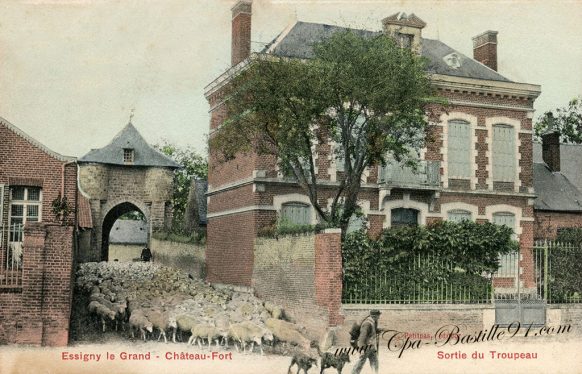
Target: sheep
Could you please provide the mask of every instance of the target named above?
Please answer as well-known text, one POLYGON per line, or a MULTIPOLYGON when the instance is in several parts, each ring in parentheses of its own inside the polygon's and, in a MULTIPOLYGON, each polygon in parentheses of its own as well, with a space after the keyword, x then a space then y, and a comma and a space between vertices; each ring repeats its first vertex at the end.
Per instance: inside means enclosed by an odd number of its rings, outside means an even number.
POLYGON ((174 329, 178 327, 175 318, 171 318, 169 313, 167 312, 162 313, 162 312, 155 310, 151 310, 144 313, 148 319, 152 324, 155 329, 159 330, 158 342, 163 335, 165 344, 167 342, 166 331, 169 327, 174 329))
POLYGON ((189 315, 181 315, 176 317, 176 321, 177 329, 174 330, 173 335, 173 342, 176 343, 176 332, 178 329, 181 333, 185 331, 191 332, 191 330, 194 326, 198 324, 198 319, 193 316, 189 315))
POLYGON ((145 317, 144 313, 140 310, 136 310, 129 316, 129 324, 132 338, 135 338, 134 332, 134 328, 138 328, 141 332, 144 341, 146 341, 146 331, 153 333, 153 324, 145 317))
POLYGON ((275 337, 280 340, 295 344, 305 349, 309 349, 310 345, 310 341, 306 338, 298 331, 298 327, 294 324, 281 320, 271 318, 266 321, 266 325, 275 337))
POLYGON ((203 338, 208 338, 208 344, 209 350, 213 340, 217 341, 216 342, 216 346, 218 347, 221 335, 218 329, 212 324, 197 324, 192 327, 191 331, 192 335, 188 341, 188 345, 192 344, 193 345, 198 341, 199 346, 202 350, 201 342, 203 338))
POLYGON ((107 331, 106 330, 106 319, 108 319, 111 321, 115 321, 115 319, 116 313, 102 304, 98 304, 95 309, 95 313, 100 317, 102 325, 103 332, 107 331))

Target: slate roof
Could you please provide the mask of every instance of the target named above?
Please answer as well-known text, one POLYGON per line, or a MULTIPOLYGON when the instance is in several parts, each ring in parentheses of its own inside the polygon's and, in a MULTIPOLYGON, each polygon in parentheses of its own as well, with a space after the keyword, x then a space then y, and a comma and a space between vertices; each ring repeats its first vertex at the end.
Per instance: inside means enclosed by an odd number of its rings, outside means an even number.
MULTIPOLYGON (((464 55, 440 41, 422 38, 422 55, 428 59, 427 70, 431 73, 453 76, 487 80, 510 82, 510 80, 495 71, 471 58, 464 55), (460 58, 461 66, 455 69, 449 66, 443 58, 454 53, 460 58)), ((347 30, 348 28, 337 26, 316 23, 298 22, 285 34, 281 34, 265 47, 263 51, 284 57, 300 58, 304 59, 314 57, 312 45, 329 37, 334 33, 347 30)), ((375 37, 381 35, 381 32, 355 29, 349 29, 359 35, 366 37, 375 37)))
POLYGON ((102 148, 92 150, 82 157, 78 159, 78 163, 98 163, 116 165, 126 165, 123 160, 124 149, 134 149, 134 162, 130 165, 135 166, 152 166, 157 167, 180 168, 180 165, 148 144, 132 123, 128 123, 113 139, 108 145, 102 148))
POLYGON ((109 242, 113 244, 143 244, 147 243, 147 222, 139 220, 117 220, 114 224, 110 232, 109 242))
POLYGON ((560 144, 560 154, 561 160, 560 164, 561 172, 552 172, 544 162, 542 156, 542 144, 534 141, 533 146, 534 178, 534 184, 535 192, 538 196, 534 203, 534 208, 540 210, 565 211, 573 211, 578 212, 582 211, 582 176, 580 172, 582 161, 582 145, 570 144, 560 144))

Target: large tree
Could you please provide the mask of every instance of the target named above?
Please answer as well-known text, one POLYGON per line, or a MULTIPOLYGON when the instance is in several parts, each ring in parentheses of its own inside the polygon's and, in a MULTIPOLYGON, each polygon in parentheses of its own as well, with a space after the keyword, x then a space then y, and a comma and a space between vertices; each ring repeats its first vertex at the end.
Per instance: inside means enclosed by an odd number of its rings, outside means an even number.
POLYGON ((314 57, 306 60, 282 58, 270 55, 259 55, 225 87, 227 119, 210 139, 211 149, 225 161, 241 153, 252 152, 276 156, 281 170, 293 173, 298 183, 308 196, 322 222, 340 226, 345 233, 350 218, 357 208, 357 198, 360 191, 365 168, 385 163, 386 157, 391 156, 398 160, 406 159, 411 150, 422 148, 428 123, 427 105, 436 100, 423 59, 407 48, 401 48, 388 36, 364 37, 350 31, 336 33, 327 39, 313 46, 314 57), (315 176, 314 145, 329 141, 337 145, 336 161, 343 162, 345 171, 334 189, 334 197, 330 208, 320 198, 322 186, 315 176))
POLYGON ((157 144, 154 144, 154 147, 180 164, 182 168, 176 170, 174 174, 174 187, 172 199, 173 211, 173 225, 172 230, 189 234, 190 228, 188 227, 187 220, 185 216, 186 212, 193 179, 207 180, 208 167, 207 160, 202 156, 191 146, 181 147, 171 143, 164 139, 157 144))
POLYGON ((571 99, 566 107, 557 108, 554 110, 545 112, 537 121, 535 125, 535 133, 538 138, 544 133, 550 130, 555 130, 559 132, 562 140, 569 143, 582 143, 582 97, 571 99))

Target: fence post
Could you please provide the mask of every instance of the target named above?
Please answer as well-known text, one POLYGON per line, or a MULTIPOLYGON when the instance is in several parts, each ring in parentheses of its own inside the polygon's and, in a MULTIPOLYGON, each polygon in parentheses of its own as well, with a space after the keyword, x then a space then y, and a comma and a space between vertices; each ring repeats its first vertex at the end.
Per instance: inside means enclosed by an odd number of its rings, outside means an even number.
POLYGON ((548 255, 549 247, 547 239, 544 243, 544 296, 549 303, 549 299, 548 290, 548 255))

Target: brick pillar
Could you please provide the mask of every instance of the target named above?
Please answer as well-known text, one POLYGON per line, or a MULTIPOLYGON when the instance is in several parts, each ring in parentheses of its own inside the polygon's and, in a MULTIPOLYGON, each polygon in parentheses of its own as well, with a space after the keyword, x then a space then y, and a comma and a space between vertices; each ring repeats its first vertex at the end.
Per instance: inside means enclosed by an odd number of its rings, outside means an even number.
POLYGON ((40 223, 32 224, 28 223, 24 230, 23 253, 23 269, 22 294, 19 315, 16 321, 16 333, 15 342, 18 344, 25 344, 40 345, 42 341, 43 330, 42 315, 44 300, 42 296, 44 284, 43 276, 45 260, 45 245, 46 233, 44 225, 40 223))
POLYGON ((45 244, 45 249, 47 260, 45 264, 45 273, 44 277, 45 287, 44 297, 43 320, 44 331, 42 345, 45 346, 66 346, 68 342, 71 308, 73 288, 73 226, 48 226, 45 244))
POLYGON ((341 243, 341 231, 338 229, 327 229, 324 233, 316 235, 315 240, 315 289, 316 303, 321 306, 327 309, 329 318, 329 326, 337 326, 343 323, 344 317, 341 313, 342 281, 343 281, 342 268, 341 243))
POLYGON ((24 344, 54 346, 66 346, 68 342, 68 335, 72 300, 73 258, 73 226, 46 225, 41 223, 26 224, 24 233, 23 270, 22 295, 19 316, 16 322, 16 334, 15 343, 24 344))

